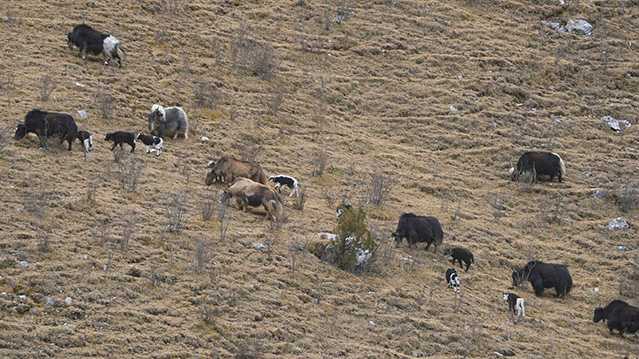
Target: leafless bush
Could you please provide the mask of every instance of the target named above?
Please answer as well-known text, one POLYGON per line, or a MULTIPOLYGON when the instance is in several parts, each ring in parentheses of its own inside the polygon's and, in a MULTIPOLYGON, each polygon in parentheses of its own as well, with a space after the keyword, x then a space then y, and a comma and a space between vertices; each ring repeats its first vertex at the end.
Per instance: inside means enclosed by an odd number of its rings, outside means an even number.
POLYGON ((335 20, 336 23, 340 24, 351 18, 353 15, 353 10, 351 6, 349 5, 344 1, 343 3, 338 6, 336 11, 335 20))
POLYGON ((6 148, 11 142, 12 137, 11 134, 11 129, 9 128, 0 128, 0 159, 2 156, 2 154, 6 148))
POLYGON ((231 56, 234 68, 241 69, 249 72, 263 80, 270 80, 274 77, 276 69, 276 62, 272 45, 259 43, 257 40, 251 38, 247 26, 243 24, 239 30, 231 45, 231 56))
POLYGON ((622 212, 627 213, 639 207, 639 185, 636 183, 628 183, 623 186, 620 192, 617 196, 617 203, 619 208, 622 212))
POLYGON ((619 294, 626 297, 630 298, 639 299, 639 254, 633 260, 630 270, 626 276, 622 276, 619 285, 619 294))
POLYGON ((273 116, 277 114, 280 108, 284 98, 284 95, 280 88, 271 95, 271 98, 269 104, 269 110, 271 115, 273 115, 273 116))
POLYGON ((197 239, 196 246, 194 254, 194 270, 198 273, 203 272, 206 268, 209 258, 208 250, 206 243, 203 239, 197 239))
POLYGON ((171 195, 171 200, 166 206, 168 222, 166 229, 167 232, 176 233, 180 233, 183 229, 184 223, 184 219, 186 212, 186 203, 187 197, 185 192, 180 191, 171 195))
POLYGON ((178 14, 184 11, 186 6, 184 0, 161 0, 160 5, 160 11, 166 14, 173 15, 178 14))
MULTIPOLYGON (((363 272, 377 274, 382 274, 384 270, 390 268, 391 264, 393 260, 393 251, 394 245, 393 241, 389 240, 384 240, 380 238, 379 234, 374 234, 376 238, 378 244, 371 253, 371 256, 363 268, 363 272)), ((412 265, 414 266, 414 262, 412 265)))
POLYGON ((101 89, 96 95, 95 99, 95 103, 97 107, 103 118, 107 120, 111 120, 113 116, 113 105, 114 99, 112 95, 101 89))
POLYGON ((128 212, 123 218, 121 223, 122 229, 122 233, 121 238, 119 242, 120 246, 120 250, 125 251, 128 249, 130 241, 134 238, 136 227, 135 229, 136 220, 134 212, 128 212))
POLYGON ((215 323, 216 313, 216 311, 209 303, 205 302, 201 304, 200 310, 202 318, 202 319, 206 324, 210 325, 215 323))
POLYGON ((336 192, 330 191, 326 191, 328 192, 324 192, 322 196, 326 203, 328 207, 332 209, 336 208, 337 198, 338 200, 338 195, 336 192))
POLYGON ((263 152, 262 151, 262 147, 260 145, 256 144, 246 144, 240 146, 240 156, 242 160, 247 161, 252 163, 256 163, 258 155, 263 152))
POLYGON ((111 250, 109 250, 107 256, 107 261, 103 268, 103 269, 105 272, 109 272, 110 271, 112 267, 113 253, 111 250))
POLYGON ((38 80, 39 90, 40 90, 39 99, 41 101, 47 102, 49 100, 50 96, 57 86, 57 84, 48 74, 43 76, 38 80))
POLYGON ((313 170, 311 174, 313 176, 322 176, 326 168, 328 161, 328 154, 323 150, 319 150, 319 151, 315 153, 311 162, 313 166, 313 170))
MULTIPOLYGON (((125 158, 121 159, 117 162, 118 170, 116 173, 122 190, 127 193, 131 193, 136 191, 139 179, 140 179, 144 171, 145 163, 142 159, 137 158, 134 156, 126 156, 125 158)), ((120 154, 123 151, 119 151, 120 154)), ((114 152, 114 154, 118 152, 114 152)))
POLYGON ((369 187, 368 200, 367 199, 368 204, 376 206, 382 206, 387 198, 394 184, 394 180, 390 177, 379 174, 372 175, 371 183, 369 187))
POLYGON ((162 30, 156 30, 154 34, 154 37, 155 41, 158 45, 162 45, 168 42, 169 42, 170 36, 166 31, 162 30))
POLYGON ((228 219, 228 199, 224 197, 223 193, 220 194, 217 219, 219 223, 220 229, 220 241, 224 241, 226 237, 230 223, 228 219))
POLYGON ((216 202, 211 196, 207 194, 204 199, 202 203, 201 212, 203 221, 210 221, 212 218, 216 208, 216 202))
POLYGON ((49 235, 48 231, 44 230, 41 230, 38 237, 38 243, 37 248, 38 246, 38 251, 42 253, 48 253, 50 249, 49 235))
POLYGON ((29 191, 24 193, 23 204, 23 210, 29 214, 37 221, 42 224, 46 216, 46 213, 49 207, 50 198, 49 194, 41 190, 35 190, 33 191, 29 191))
POLYGON ((234 357, 236 359, 258 359, 262 357, 261 352, 260 345, 254 340, 249 340, 251 341, 244 342, 238 345, 237 350, 234 357))
POLYGON ((299 192, 298 192, 297 196, 294 197, 293 208, 297 210, 302 211, 304 210, 305 202, 306 202, 305 193, 305 189, 300 186, 299 192))
POLYGON ((195 108, 201 108, 210 109, 214 108, 221 99, 222 95, 221 93, 213 83, 206 81, 197 81, 194 85, 193 100, 195 108))
POLYGON ((90 180, 87 187, 86 198, 87 202, 90 204, 94 205, 96 202, 96 196, 98 184, 97 180, 90 180))

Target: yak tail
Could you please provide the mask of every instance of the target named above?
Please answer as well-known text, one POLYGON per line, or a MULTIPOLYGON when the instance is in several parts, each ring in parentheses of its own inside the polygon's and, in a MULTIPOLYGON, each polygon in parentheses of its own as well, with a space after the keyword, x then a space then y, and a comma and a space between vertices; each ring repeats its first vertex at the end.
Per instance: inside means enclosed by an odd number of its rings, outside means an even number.
POLYGON ((566 172, 565 165, 564 161, 563 160, 559 155, 555 153, 555 155, 559 160, 560 167, 560 171, 562 178, 565 177, 566 172))
POLYGON ((187 139, 188 139, 189 125, 188 117, 185 111, 182 110, 184 125, 184 138, 187 139))

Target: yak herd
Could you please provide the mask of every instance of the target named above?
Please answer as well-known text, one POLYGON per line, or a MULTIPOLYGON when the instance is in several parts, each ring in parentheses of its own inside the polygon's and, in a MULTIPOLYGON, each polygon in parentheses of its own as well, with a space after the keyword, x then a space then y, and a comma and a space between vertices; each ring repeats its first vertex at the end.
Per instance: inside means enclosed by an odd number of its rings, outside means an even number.
MULTIPOLYGON (((221 196, 225 200, 233 199, 238 207, 245 210, 249 207, 262 207, 273 221, 282 217, 284 208, 280 195, 282 187, 290 188, 292 196, 300 196, 300 184, 294 177, 286 175, 267 176, 261 166, 255 163, 239 160, 225 154, 216 161, 209 161, 205 184, 223 183, 228 185, 221 196)), ((179 105, 165 108, 158 104, 154 104, 148 116, 149 135, 124 131, 117 131, 106 134, 105 140, 113 143, 111 150, 126 143, 134 152, 136 142, 143 142, 147 153, 152 152, 159 156, 163 148, 164 139, 188 138, 189 124, 187 114, 179 105)), ((66 140, 69 152, 76 138, 81 143, 85 156, 94 149, 93 136, 88 131, 80 130, 71 114, 42 111, 34 108, 25 115, 24 122, 16 126, 15 139, 20 140, 31 132, 38 136, 41 148, 48 149, 48 138, 58 137, 61 145, 66 140)), ((545 289, 554 288, 557 297, 564 297, 569 294, 573 284, 567 265, 547 263, 533 259, 523 267, 512 270, 512 283, 515 288, 525 281, 530 281, 536 296, 542 296, 545 289)), ((76 25, 67 36, 69 48, 77 47, 85 61, 87 54, 104 56, 106 66, 115 59, 121 68, 124 51, 119 40, 112 35, 99 32, 87 25, 76 25)), ((398 246, 405 238, 411 248, 418 243, 426 243, 426 251, 432 244, 435 252, 444 239, 444 232, 438 219, 431 216, 423 216, 412 213, 402 213, 392 236, 398 246)), ((511 180, 518 181, 525 176, 531 183, 545 177, 552 182, 556 178, 561 183, 565 176, 565 165, 559 154, 548 152, 526 152, 520 156, 516 166, 510 169, 511 180)), ((606 321, 611 334, 615 329, 621 334, 639 331, 639 309, 621 300, 614 300, 603 308, 599 307, 594 310, 593 322, 606 321)), ((467 272, 475 261, 472 253, 467 249, 459 247, 445 249, 444 254, 453 264, 457 261, 467 272)), ((518 318, 525 316, 524 299, 513 293, 503 293, 503 300, 508 303, 509 310, 518 318)), ((457 294, 461 288, 460 277, 454 268, 448 268, 445 275, 446 282, 457 294)), ((344 209, 337 208, 338 219, 344 209)))

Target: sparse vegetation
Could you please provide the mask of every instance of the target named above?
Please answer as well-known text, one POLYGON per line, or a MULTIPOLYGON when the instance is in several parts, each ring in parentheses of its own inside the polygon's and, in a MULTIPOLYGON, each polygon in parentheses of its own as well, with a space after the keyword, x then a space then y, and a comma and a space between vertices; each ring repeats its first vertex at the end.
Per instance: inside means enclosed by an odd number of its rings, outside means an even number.
POLYGON ((121 189, 126 193, 131 193, 137 190, 138 183, 144 171, 145 163, 143 160, 129 154, 123 150, 117 150, 113 152, 116 158, 117 170, 115 173, 119 182, 121 189))
POLYGON ((323 175, 327 165, 328 161, 328 155, 324 150, 320 150, 313 155, 313 158, 311 163, 313 166, 313 170, 311 174, 311 176, 321 176, 323 175))
POLYGON ((166 227, 166 231, 172 233, 177 233, 181 232, 184 228, 184 223, 186 211, 186 205, 187 197, 186 192, 180 191, 170 195, 170 199, 166 206, 166 210, 168 222, 166 227))
POLYGON ((207 81, 197 81, 194 86, 193 95, 193 104, 195 108, 211 109, 215 108, 221 99, 222 95, 220 91, 217 88, 214 83, 207 81))
POLYGON ((263 80, 272 80, 275 75, 277 67, 274 51, 271 45, 259 42, 251 37, 247 26, 244 23, 237 32, 231 47, 231 55, 233 66, 237 69, 247 71, 263 80))
POLYGON ((48 102, 51 95, 57 86, 57 82, 51 78, 48 74, 41 77, 38 81, 40 92, 39 96, 39 100, 44 102, 48 102))
POLYGON ((103 90, 101 90, 96 94, 95 99, 95 104, 97 108, 103 119, 107 120, 111 120, 113 117, 113 104, 114 100, 113 96, 109 93, 103 90))
POLYGON ((387 198, 394 184, 394 182, 392 178, 379 173, 372 175, 371 182, 369 186, 368 198, 367 200, 368 204, 375 206, 382 206, 387 198))

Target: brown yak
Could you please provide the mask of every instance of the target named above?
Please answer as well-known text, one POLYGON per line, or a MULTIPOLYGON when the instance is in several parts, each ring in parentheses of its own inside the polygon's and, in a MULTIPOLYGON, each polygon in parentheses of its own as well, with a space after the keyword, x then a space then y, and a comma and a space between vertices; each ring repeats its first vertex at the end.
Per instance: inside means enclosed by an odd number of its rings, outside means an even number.
POLYGON ((256 207, 263 206, 266 212, 272 220, 281 219, 283 214, 283 206, 279 195, 268 186, 243 177, 238 177, 229 188, 224 191, 223 201, 234 197, 238 206, 241 210, 247 210, 247 207, 256 207))
POLYGON ((241 177, 248 178, 262 184, 267 184, 267 177, 262 169, 259 165, 246 161, 239 160, 227 155, 223 155, 218 161, 211 161, 208 165, 209 171, 205 180, 206 185, 210 185, 216 182, 227 183, 232 183, 236 178, 241 177))

